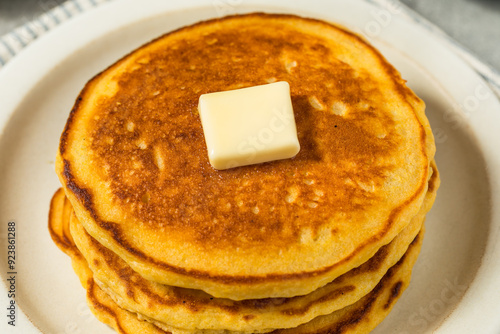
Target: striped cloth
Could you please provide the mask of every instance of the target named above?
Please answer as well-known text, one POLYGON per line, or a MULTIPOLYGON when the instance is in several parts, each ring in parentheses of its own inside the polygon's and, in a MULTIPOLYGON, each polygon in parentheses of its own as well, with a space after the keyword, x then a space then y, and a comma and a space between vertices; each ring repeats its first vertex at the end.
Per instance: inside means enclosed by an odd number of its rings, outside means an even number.
POLYGON ((40 16, 36 19, 25 24, 0 37, 0 69, 21 50, 33 41, 55 27, 77 15, 92 8, 96 7, 111 0, 68 0, 62 4, 48 11, 40 16))
MULTIPOLYGON (((58 25, 87 10, 99 6, 100 4, 113 0, 68 0, 62 4, 43 14, 38 18, 19 27, 8 33, 0 38, 0 69, 21 50, 34 40, 58 25)), ((460 56, 473 68, 478 72, 496 93, 500 98, 500 72, 489 66, 480 60, 468 50, 462 46, 436 26, 397 0, 363 0, 389 10, 393 10, 397 9, 398 14, 407 20, 415 23, 428 30, 443 42, 449 48, 460 56)))
POLYGON ((469 50, 448 35, 441 29, 399 1, 397 0, 364 0, 377 5, 381 7, 397 13, 406 20, 414 23, 425 29, 441 40, 441 41, 445 46, 458 55, 472 67, 487 83, 496 94, 499 99, 500 97, 500 72, 494 68, 488 65, 479 59, 469 50))

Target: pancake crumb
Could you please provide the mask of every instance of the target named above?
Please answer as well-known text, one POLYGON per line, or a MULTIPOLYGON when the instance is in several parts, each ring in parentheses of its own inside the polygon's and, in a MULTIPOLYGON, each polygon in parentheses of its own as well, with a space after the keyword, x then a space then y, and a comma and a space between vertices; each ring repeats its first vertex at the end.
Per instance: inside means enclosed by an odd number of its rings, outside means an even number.
POLYGON ((209 45, 212 45, 216 43, 218 40, 217 38, 213 38, 208 40, 205 42, 209 45))
POLYGON ((286 62, 285 64, 285 68, 288 73, 291 74, 292 69, 296 67, 297 67, 297 62, 295 61, 289 61, 291 62, 286 62))
POLYGON ((361 102, 358 104, 358 108, 362 110, 365 110, 369 108, 371 106, 366 102, 361 102))
POLYGON ((297 187, 291 187, 287 189, 288 193, 285 198, 285 200, 286 202, 291 204, 291 203, 295 202, 298 197, 300 193, 300 189, 297 187))
POLYGON ((383 139, 388 135, 385 133, 379 133, 381 134, 377 134, 377 138, 383 139))
POLYGON ((374 192, 375 190, 375 186, 373 182, 373 181, 366 183, 362 182, 358 182, 358 186, 363 190, 367 192, 374 192))
POLYGON ((165 166, 164 160, 160 149, 157 145, 156 147, 155 145, 154 150, 155 163, 159 170, 164 170, 165 166))
POLYGON ((310 97, 309 98, 309 102, 313 108, 317 109, 318 110, 325 110, 325 108, 323 104, 318 100, 316 96, 312 96, 310 97))
POLYGON ((135 124, 133 122, 129 121, 129 123, 128 121, 126 127, 129 132, 133 132, 135 128, 135 124))
POLYGON ((314 189, 314 194, 318 196, 319 197, 320 197, 324 196, 324 192, 322 190, 318 189, 314 189))
POLYGON ((318 203, 313 202, 309 202, 308 205, 310 208, 316 208, 318 205, 318 203))
POLYGON ((136 144, 139 148, 143 150, 147 148, 147 144, 143 141, 145 140, 138 140, 136 143, 136 144))
POLYGON ((347 112, 347 107, 343 102, 337 101, 333 103, 331 109, 332 113, 339 116, 345 116, 347 112))

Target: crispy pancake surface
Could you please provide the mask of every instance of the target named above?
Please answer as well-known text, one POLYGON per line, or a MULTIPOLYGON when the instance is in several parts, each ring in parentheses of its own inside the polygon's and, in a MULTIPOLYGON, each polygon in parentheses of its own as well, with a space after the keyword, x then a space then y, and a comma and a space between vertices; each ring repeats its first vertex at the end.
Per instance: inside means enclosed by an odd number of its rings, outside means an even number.
POLYGON ((182 328, 193 332, 202 329, 210 329, 213 334, 217 330, 225 330, 245 332, 264 332, 274 328, 292 328, 307 322, 320 315, 328 314, 354 303, 371 291, 387 271, 391 267, 403 256, 408 246, 420 231, 427 211, 431 208, 435 193, 428 192, 422 208, 409 225, 390 243, 382 248, 364 264, 350 271, 328 284, 307 295, 288 298, 272 298, 237 301, 215 298, 201 291, 163 285, 146 280, 136 273, 122 260, 88 235, 75 216, 71 217, 71 230, 75 243, 86 260, 97 284, 121 307, 130 311, 139 313, 175 328, 182 328))
MULTIPOLYGON (((389 313, 395 302, 406 288, 410 280, 411 270, 419 252, 423 238, 423 229, 409 246, 405 254, 384 276, 371 292, 355 303, 333 313, 317 317, 309 322, 298 327, 272 331, 286 334, 301 333, 368 333, 389 313)), ((58 191, 52 201, 49 222, 49 229, 52 237, 57 246, 72 258, 73 266, 82 284, 87 291, 87 300, 91 309, 98 319, 114 328, 119 333, 143 333, 147 334, 167 333, 171 331, 160 329, 166 325, 156 326, 150 322, 139 320, 145 316, 128 311, 118 306, 108 294, 102 290, 96 283, 85 259, 81 254, 75 244, 71 235, 69 226, 71 209, 62 191, 58 191)))
POLYGON ((423 102, 406 87, 398 72, 372 47, 361 38, 340 27, 323 22, 289 15, 251 14, 207 21, 172 32, 136 50, 91 80, 78 97, 62 135, 56 165, 57 172, 78 219, 90 235, 121 258, 146 279, 163 284, 202 290, 216 297, 243 299, 296 296, 309 293, 365 262, 403 230, 420 209, 426 195, 431 162, 435 149, 423 102), (213 169, 208 160, 197 104, 200 94, 251 86, 281 80, 289 82, 301 150, 295 158, 221 171, 213 169))
MULTIPOLYGON (((286 328, 295 327, 321 315, 328 314, 354 303, 371 291, 390 267, 398 261, 406 251, 408 246, 420 230, 426 214, 432 206, 440 181, 438 172, 433 162, 433 173, 429 182, 428 190, 423 206, 407 227, 390 243, 382 248, 367 262, 343 275, 332 282, 308 295, 289 298, 269 298, 262 300, 235 301, 215 298, 201 291, 163 285, 146 280, 132 270, 123 260, 100 244, 87 233, 74 215, 64 214, 64 223, 57 224, 66 227, 71 226, 71 237, 93 272, 94 281, 121 307, 130 311, 142 314, 151 319, 155 319, 174 328, 182 328, 193 332, 208 328, 213 334, 217 330, 225 330, 247 332, 263 332, 275 328, 286 328)), ((65 197, 56 201, 65 201, 64 207, 72 207, 65 197)), ((62 192, 58 191, 55 198, 62 192)))

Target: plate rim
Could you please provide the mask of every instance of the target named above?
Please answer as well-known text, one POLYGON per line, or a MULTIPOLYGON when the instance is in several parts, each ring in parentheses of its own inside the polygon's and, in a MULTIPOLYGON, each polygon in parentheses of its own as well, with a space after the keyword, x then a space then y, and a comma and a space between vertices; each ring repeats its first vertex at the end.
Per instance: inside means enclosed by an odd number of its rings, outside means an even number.
MULTIPOLYGON (((134 0, 117 0, 100 5, 85 12, 53 29, 36 40, 23 50, 5 65, 0 72, 0 87, 9 87, 0 91, 0 99, 2 106, 0 113, 0 140, 12 116, 20 106, 24 97, 60 63, 86 45, 112 31, 162 13, 200 6, 214 5, 217 1, 199 0, 191 0, 181 3, 156 0, 149 0, 146 6, 138 6, 134 0), (107 18, 113 13, 113 21, 107 18), (115 15, 118 11, 126 15, 115 15), (24 72, 30 75, 18 75, 24 72)), ((491 183, 492 213, 492 223, 481 265, 468 290, 457 307, 440 326, 437 331, 441 333, 462 331, 466 328, 477 330, 477 319, 488 319, 490 322, 482 322, 485 330, 494 334, 500 330, 500 320, 491 316, 500 313, 500 302, 493 303, 491 295, 489 305, 493 308, 487 312, 471 305, 470 301, 474 299, 473 293, 479 293, 484 296, 489 290, 480 286, 494 287, 494 277, 500 277, 500 266, 487 268, 485 266, 500 260, 500 214, 499 209, 495 209, 493 203, 500 203, 500 154, 494 151, 494 144, 484 145, 490 139, 500 138, 499 134, 478 130, 482 125, 484 115, 466 119, 477 137, 487 166, 494 166, 486 172, 491 183), (458 317, 462 322, 453 322, 458 317)), ((419 53, 419 62, 423 59, 425 68, 434 67, 421 55, 425 51, 420 44, 431 44, 434 51, 447 55, 447 61, 456 66, 475 81, 488 87, 486 82, 461 58, 441 42, 439 38, 423 28, 394 14, 391 18, 398 24, 385 26, 373 16, 374 11, 384 10, 367 0, 351 0, 349 6, 364 8, 371 8, 371 22, 378 22, 382 28, 381 33, 374 37, 390 42, 398 38, 398 30, 395 26, 403 26, 406 32, 410 31, 414 35, 419 37, 417 43, 405 50, 419 53)), ((262 7, 264 10, 272 6, 291 12, 317 12, 321 19, 320 8, 341 6, 346 3, 341 0, 332 1, 327 4, 319 0, 303 0, 292 3, 282 0, 245 0, 244 6, 262 7)), ((500 102, 491 90, 487 88, 492 95, 491 99, 484 100, 489 111, 487 117, 492 117, 500 122, 500 102)), ((458 90, 452 94, 456 102, 464 93, 467 99, 470 93, 470 86, 458 90)), ((438 70, 436 76, 437 82, 442 83, 446 73, 438 70)), ((220 0, 224 4, 242 4, 243 0, 220 0)), ((33 333, 41 331, 30 321, 33 333)), ((7 300, 6 296, 0 299, 2 303, 7 300)), ((17 310, 27 318, 21 308, 17 310)), ((2 287, 6 289, 5 281, 2 287)))

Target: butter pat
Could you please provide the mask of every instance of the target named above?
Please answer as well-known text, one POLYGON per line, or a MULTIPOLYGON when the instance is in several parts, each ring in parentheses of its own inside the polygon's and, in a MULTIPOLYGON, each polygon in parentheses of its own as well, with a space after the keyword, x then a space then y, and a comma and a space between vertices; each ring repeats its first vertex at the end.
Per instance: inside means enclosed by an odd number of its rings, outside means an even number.
POLYGON ((200 96, 198 108, 203 128, 210 162, 214 168, 221 170, 241 166, 254 164, 294 157, 300 149, 290 94, 290 88, 287 82, 283 81, 269 84, 228 91, 205 94, 200 96))

